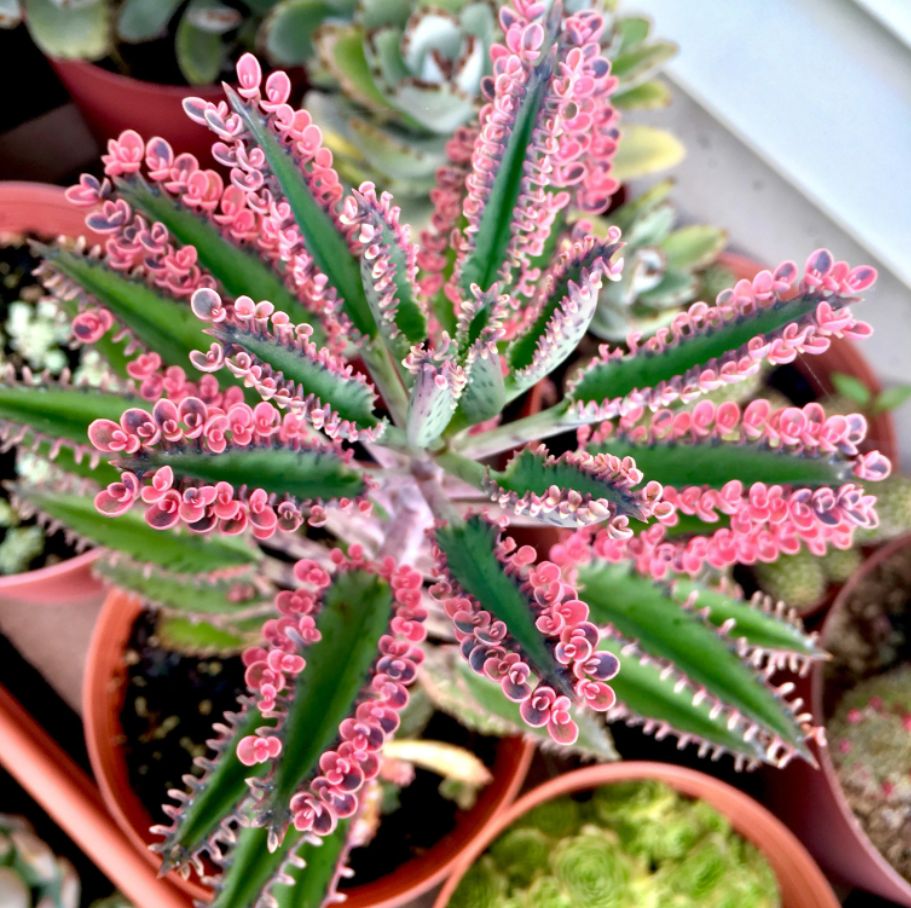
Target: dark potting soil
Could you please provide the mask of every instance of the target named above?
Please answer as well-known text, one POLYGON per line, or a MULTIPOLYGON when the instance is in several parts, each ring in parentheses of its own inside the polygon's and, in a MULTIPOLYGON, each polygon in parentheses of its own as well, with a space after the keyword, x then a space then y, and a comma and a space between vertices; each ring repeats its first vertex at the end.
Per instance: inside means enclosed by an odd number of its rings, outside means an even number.
MULTIPOLYGON (((122 745, 131 786, 155 823, 169 823, 160 808, 169 788, 185 789, 181 776, 193 771, 193 757, 205 751, 204 741, 212 737, 212 725, 225 711, 233 708, 239 694, 244 691, 242 662, 239 657, 199 658, 167 651, 157 643, 155 616, 145 611, 135 621, 126 651, 127 675, 124 701, 120 715, 124 736, 122 745)), ((421 854, 454 830, 460 810, 455 803, 439 794, 440 776, 418 768, 413 783, 399 792, 399 808, 383 816, 378 835, 367 846, 353 851, 348 862, 355 872, 354 885, 366 883, 389 874, 392 869, 421 854)), ((496 757, 498 740, 468 731, 448 716, 433 714, 422 736, 467 748, 491 769, 496 757)))
MULTIPOLYGON (((0 327, 6 324, 11 304, 23 299, 36 300, 45 292, 32 273, 39 261, 29 250, 26 238, 19 242, 0 246, 0 327)), ((60 531, 46 536, 43 551, 29 562, 28 569, 33 570, 53 565, 76 554, 74 548, 68 544, 60 531)), ((11 450, 0 453, 0 498, 8 499, 5 483, 16 478, 16 450, 11 450)), ((19 353, 10 347, 10 341, 3 330, 2 335, 3 358, 5 363, 14 365, 18 374, 25 364, 19 353)), ((62 346, 69 366, 73 370, 79 363, 79 352, 62 346)), ((20 526, 26 527, 36 523, 33 519, 22 521, 20 526)), ((0 539, 5 531, 0 527, 0 539)))

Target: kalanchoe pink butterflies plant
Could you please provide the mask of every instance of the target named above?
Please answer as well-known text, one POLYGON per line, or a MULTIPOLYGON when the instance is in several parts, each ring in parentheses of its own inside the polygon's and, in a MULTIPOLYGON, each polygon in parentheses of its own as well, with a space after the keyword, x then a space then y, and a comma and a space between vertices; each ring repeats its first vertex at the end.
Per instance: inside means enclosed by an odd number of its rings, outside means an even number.
POLYGON ((252 696, 220 727, 202 774, 178 800, 160 846, 167 866, 196 864, 204 851, 220 868, 214 905, 293 904, 317 905, 331 897, 359 809, 422 661, 423 621, 430 607, 444 612, 481 700, 498 687, 497 704, 532 732, 568 745, 594 714, 623 719, 748 764, 808 756, 809 718, 770 677, 779 668, 802 669, 821 654, 787 609, 760 597, 746 603, 733 585, 708 579, 704 569, 773 560, 782 552, 849 546, 854 529, 875 523, 874 501, 857 483, 887 475, 889 464, 877 453, 861 453, 863 416, 826 416, 821 408, 696 402, 702 396, 771 364, 826 350, 833 338, 868 334, 849 308, 876 277, 817 250, 801 272, 789 262, 691 308, 647 341, 605 348, 571 380, 564 400, 540 413, 512 419, 525 392, 568 362, 593 316, 600 286, 621 273, 619 231, 595 240, 569 211, 603 211, 617 187, 610 166, 621 133, 609 98, 615 83, 599 45, 603 19, 588 10, 565 16, 545 3, 520 0, 500 12, 504 41, 495 45, 478 122, 454 136, 434 193, 434 222, 416 244, 389 197, 368 184, 347 192, 308 113, 289 106, 290 81, 245 56, 225 103, 187 102, 187 114, 216 133, 214 153, 230 179, 131 131, 109 144, 103 180, 86 177, 68 195, 90 209, 86 224, 106 237, 102 249, 48 250, 43 270, 48 285, 73 315, 74 337, 99 348, 129 387, 125 392, 11 384, 0 390, 0 415, 9 429, 91 483, 98 455, 118 470, 89 503, 69 479, 55 489, 19 488, 20 497, 97 545, 120 551, 136 587, 185 569, 222 578, 252 567, 248 538, 306 553, 245 661, 252 696), (503 534, 508 523, 567 528, 550 557, 503 534), (542 442, 561 435, 559 457, 542 442))

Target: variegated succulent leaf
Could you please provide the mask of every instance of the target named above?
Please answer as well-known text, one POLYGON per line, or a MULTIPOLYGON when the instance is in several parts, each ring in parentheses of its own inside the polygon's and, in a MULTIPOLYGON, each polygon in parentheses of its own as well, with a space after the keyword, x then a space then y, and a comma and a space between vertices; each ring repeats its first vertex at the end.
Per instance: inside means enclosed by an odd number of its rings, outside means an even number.
POLYGON ((424 348, 415 347, 405 362, 406 367, 413 377, 408 408, 406 434, 409 444, 416 448, 427 448, 443 434, 455 413, 466 384, 465 370, 457 361, 451 349, 444 349, 436 355, 424 348))

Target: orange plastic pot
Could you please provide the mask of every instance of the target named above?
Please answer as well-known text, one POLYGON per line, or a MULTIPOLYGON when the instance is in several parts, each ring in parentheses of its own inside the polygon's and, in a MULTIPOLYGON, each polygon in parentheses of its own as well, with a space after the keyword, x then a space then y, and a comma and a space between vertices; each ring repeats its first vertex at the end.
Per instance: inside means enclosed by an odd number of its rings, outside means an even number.
MULTIPOLYGON (((72 238, 84 234, 97 239, 84 225, 82 211, 67 202, 62 188, 39 183, 21 182, 0 182, 0 238, 30 234, 52 240, 61 236, 72 238)), ((50 604, 72 601, 99 594, 101 586, 91 575, 91 565, 96 556, 95 552, 86 552, 52 566, 33 571, 0 577, 0 600, 26 600, 33 603, 50 604)))
MULTIPOLYGON (((130 841, 157 867, 160 858, 148 848, 155 840, 148 831, 152 821, 138 797, 130 787, 122 744, 123 734, 119 716, 123 703, 126 668, 123 656, 133 624, 141 609, 138 599, 115 589, 107 597, 98 618, 88 652, 82 699, 86 741, 92 768, 107 808, 130 841)), ((406 903, 437 885, 472 847, 478 834, 513 801, 523 782, 534 751, 532 744, 520 738, 507 738, 500 743, 492 772, 494 779, 480 794, 474 807, 460 816, 454 829, 425 853, 403 864, 386 876, 368 884, 346 888, 346 904, 352 908, 392 908, 406 903)), ((187 881, 171 873, 168 878, 194 898, 205 898, 209 892, 193 876, 187 881)))
MULTIPOLYGON (((794 761, 770 782, 772 806, 808 847, 822 866, 838 878, 907 908, 911 908, 911 883, 896 871, 870 841, 846 800, 828 750, 817 748, 818 771, 801 761, 794 761)), ((847 605, 858 585, 874 570, 898 551, 911 547, 911 536, 904 536, 883 547, 867 560, 839 592, 821 631, 821 646, 827 650, 832 639, 837 616, 847 605)), ((824 711, 825 667, 817 664, 808 683, 804 680, 800 694, 809 698, 815 724, 824 725, 826 716, 824 711)))
POLYGON ((650 779, 665 782, 682 794, 706 801, 728 819, 735 830, 763 853, 776 875, 784 908, 838 908, 839 903, 828 882, 805 849, 789 830, 762 806, 737 789, 706 774, 670 764, 632 761, 590 767, 572 772, 548 781, 524 795, 506 811, 491 821, 460 860, 435 901, 434 908, 445 908, 467 870, 498 836, 520 817, 539 804, 557 797, 619 782, 650 779))
POLYGON ((188 86, 166 85, 142 81, 106 70, 99 66, 85 61, 48 58, 50 63, 95 137, 104 147, 109 138, 115 137, 125 130, 133 129, 145 138, 160 136, 170 142, 176 153, 189 152, 208 165, 212 164, 211 149, 214 136, 208 129, 192 122, 183 111, 182 102, 186 97, 199 97, 215 103, 225 98, 220 86, 188 86))

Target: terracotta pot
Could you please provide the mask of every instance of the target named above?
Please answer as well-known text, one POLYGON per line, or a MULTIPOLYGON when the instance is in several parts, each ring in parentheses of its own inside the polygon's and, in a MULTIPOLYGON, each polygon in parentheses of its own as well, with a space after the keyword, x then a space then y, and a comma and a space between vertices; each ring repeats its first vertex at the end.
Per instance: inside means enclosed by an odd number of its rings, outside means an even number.
MULTIPOLYGON (((44 184, 24 182, 0 182, 0 239, 8 235, 31 234, 50 239, 61 236, 73 237, 83 234, 98 238, 85 229, 82 211, 66 202, 62 188, 44 184)), ((60 603, 97 595, 102 587, 91 575, 91 563, 97 555, 93 552, 86 552, 49 567, 13 575, 0 577, 0 601, 13 599, 45 604, 60 603)))
MULTIPOLYGON (((783 818, 807 846, 824 868, 837 878, 890 900, 898 905, 911 907, 911 883, 899 874, 882 856, 867 836, 845 798, 828 750, 817 748, 818 771, 801 761, 795 761, 770 781, 771 800, 776 813, 783 818)), ((911 546, 911 535, 893 541, 869 558, 840 591, 822 628, 821 645, 828 650, 838 615, 867 575, 898 551, 911 546)), ((824 710, 825 668, 816 664, 808 683, 805 679, 799 692, 810 702, 815 723, 823 726, 826 718, 824 710)))
MULTIPOLYGON (((147 848, 156 839, 148 833, 152 820, 129 784, 126 762, 120 745, 123 737, 120 719, 126 670, 123 657, 133 624, 141 609, 138 599, 115 589, 107 597, 98 618, 88 652, 82 698, 86 740, 92 768, 106 806, 124 833, 152 864, 157 866, 160 858, 147 848)), ((352 908, 392 908, 417 897, 439 883, 473 844, 479 832, 513 800, 521 787, 534 751, 534 746, 519 737, 501 741, 493 770, 494 781, 483 790, 473 808, 461 816, 455 829, 426 852, 394 870, 387 876, 367 884, 346 889, 346 905, 352 908)), ((190 895, 198 898, 205 897, 208 891, 193 876, 189 881, 171 873, 168 878, 190 895)))
POLYGON ((655 779, 665 782, 682 794, 704 800, 724 815, 739 834, 753 843, 763 854, 775 872, 781 893, 783 908, 838 908, 839 904, 828 882, 798 840, 761 805, 733 787, 701 772, 663 763, 631 761, 588 767, 554 778, 527 793, 506 811, 491 821, 460 860, 435 901, 434 908, 445 908, 468 868, 505 829, 535 806, 556 797, 613 783, 634 780, 655 779))
POLYGON ((182 100, 187 97, 198 97, 215 102, 225 99, 221 86, 187 86, 165 85, 142 81, 106 70, 99 66, 85 61, 50 58, 50 63, 85 120, 90 130, 104 148, 109 138, 115 137, 127 129, 134 129, 145 138, 160 136, 170 142, 176 153, 190 152, 207 165, 212 165, 211 146, 215 138, 208 129, 192 122, 182 110, 182 100))
MULTIPOLYGON (((867 361, 851 341, 844 339, 834 339, 829 349, 822 354, 797 358, 796 367, 821 396, 833 393, 835 389, 832 380, 833 373, 847 374, 861 381, 874 396, 882 392, 882 387, 867 361)), ((889 412, 869 414, 867 438, 863 446, 865 450, 875 449, 880 451, 894 463, 898 463, 898 452, 894 422, 889 412)), ((750 279, 766 266, 748 257, 724 252, 718 261, 732 271, 737 279, 750 279)), ((832 604, 841 588, 841 584, 830 584, 825 593, 817 602, 801 609, 800 614, 804 619, 825 614, 832 604)))

